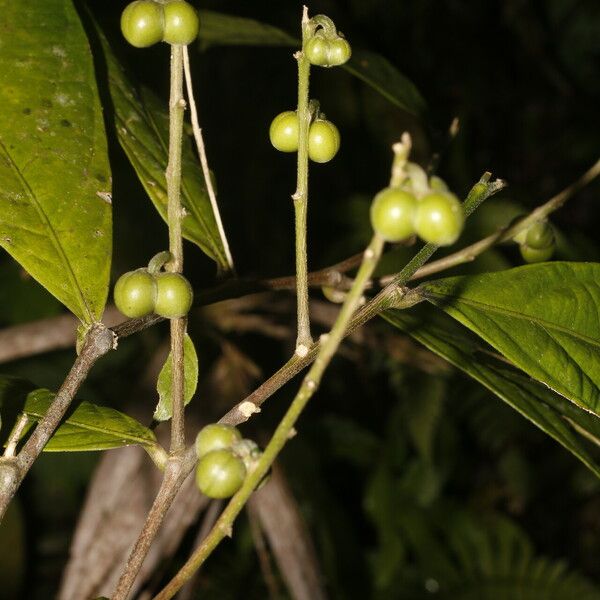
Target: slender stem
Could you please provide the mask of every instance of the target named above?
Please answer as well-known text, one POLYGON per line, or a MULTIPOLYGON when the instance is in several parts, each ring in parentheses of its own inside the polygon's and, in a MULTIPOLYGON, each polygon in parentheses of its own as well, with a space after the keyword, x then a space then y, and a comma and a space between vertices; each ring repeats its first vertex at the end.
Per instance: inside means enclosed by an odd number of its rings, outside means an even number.
POLYGON ((171 460, 168 464, 159 491, 147 516, 142 530, 129 556, 128 560, 111 600, 126 600, 151 545, 185 477, 182 477, 181 461, 171 460))
MULTIPOLYGON (((185 103, 183 96, 183 45, 171 45, 171 72, 169 110, 169 158, 166 173, 168 200, 169 249, 173 258, 169 264, 170 271, 183 272, 183 254, 181 220, 182 216, 180 196, 181 184, 181 166, 182 144, 185 103)), ((184 416, 184 355, 183 346, 186 324, 186 318, 172 319, 170 323, 172 370, 172 398, 173 414, 171 424, 171 443, 170 450, 172 454, 180 452, 185 448, 184 416)))
POLYGON ((299 127, 297 162, 297 187, 293 196, 295 215, 296 272, 297 296, 297 331, 296 350, 301 355, 312 343, 310 329, 307 268, 307 218, 308 196, 308 135, 311 117, 309 109, 309 91, 310 63, 304 52, 304 46, 311 33, 307 8, 304 7, 302 22, 302 49, 295 54, 298 65, 298 99, 297 112, 299 127))
POLYGON ((184 46, 183 53, 183 60, 187 93, 190 107, 190 113, 193 132, 202 168, 208 194, 217 227, 229 269, 231 272, 235 272, 234 263, 222 221, 208 164, 206 152, 201 129, 199 123, 197 110, 193 92, 192 78, 191 73, 187 46, 184 46))
POLYGON ((43 418, 38 424, 17 456, 0 459, 0 522, 10 502, 27 473, 60 423, 81 385, 85 380, 95 362, 114 347, 114 333, 101 324, 94 324, 87 333, 80 353, 43 418))
POLYGON ((359 304, 366 284, 369 280, 378 262, 384 245, 384 240, 376 233, 365 251, 363 262, 333 327, 330 333, 322 337, 322 343, 314 363, 302 382, 300 389, 274 433, 262 456, 253 471, 249 473, 241 488, 231 500, 208 536, 167 586, 156 596, 154 600, 166 600, 173 597, 177 592, 202 564, 213 550, 225 536, 229 535, 234 521, 255 488, 267 472, 274 460, 289 438, 295 424, 306 405, 317 389, 325 370, 343 338, 351 318, 359 304))
POLYGON ((5 450, 3 456, 7 458, 13 457, 15 454, 16 448, 29 422, 29 417, 23 412, 19 417, 16 424, 11 432, 6 444, 5 450))

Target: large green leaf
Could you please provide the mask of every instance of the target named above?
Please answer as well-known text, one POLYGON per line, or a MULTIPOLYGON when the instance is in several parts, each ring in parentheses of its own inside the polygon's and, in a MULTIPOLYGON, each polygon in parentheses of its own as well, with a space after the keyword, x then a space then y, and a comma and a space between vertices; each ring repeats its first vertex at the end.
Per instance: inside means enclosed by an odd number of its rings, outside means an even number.
POLYGON ((18 3, 0 0, 0 169, 0 244, 35 278, 84 322, 90 323, 100 319, 107 297, 112 245, 111 216, 111 180, 102 112, 98 97, 90 48, 78 16, 70 0, 18 3))
MULTIPOLYGON (((51 452, 96 451, 132 445, 153 446, 157 444, 156 438, 153 432, 131 417, 114 409, 95 405, 83 400, 56 431, 45 446, 44 451, 51 452)), ((45 414, 54 398, 54 393, 44 389, 38 389, 28 395, 23 411, 32 421, 39 421, 45 414)))
POLYGON ((579 459, 600 478, 600 465, 592 456, 583 442, 569 425, 569 421, 578 432, 600 445, 600 419, 569 402, 546 387, 512 368, 491 354, 488 346, 463 327, 442 313, 426 306, 420 306, 417 310, 403 311, 394 310, 386 311, 383 316, 391 323, 412 336, 432 351, 441 356, 479 382, 561 444, 579 459))
POLYGON ((533 377, 586 410, 600 414, 600 264, 555 262, 521 267, 496 273, 450 278, 426 283, 421 288, 426 298, 479 335, 517 366, 533 377))
MULTIPOLYGON (((168 202, 165 175, 168 159, 169 119, 167 102, 159 100, 157 96, 148 89, 137 89, 127 76, 124 69, 113 53, 105 37, 99 32, 107 64, 109 88, 114 107, 114 115, 117 137, 134 168, 143 186, 162 218, 167 222, 167 206, 168 202)), ((226 271, 229 267, 216 224, 199 161, 193 151, 190 136, 184 135, 182 158, 182 175, 181 200, 185 213, 182 223, 184 237, 197 245, 204 253, 217 262, 220 268, 226 271)))
MULTIPOLYGON (((199 37, 201 47, 216 45, 284 46, 297 47, 300 43, 298 39, 275 27, 250 19, 238 17, 212 11, 200 11, 201 27, 199 37)), ((414 115, 420 115, 425 110, 425 102, 414 84, 397 70, 388 60, 376 53, 353 49, 353 55, 350 61, 342 67, 360 79, 398 107, 414 115)))
MULTIPOLYGON (((158 421, 164 421, 170 419, 173 413, 172 402, 172 360, 170 352, 159 375, 157 383, 157 389, 159 396, 159 400, 154 415, 154 419, 158 421)), ((198 360, 196 351, 193 343, 190 337, 186 334, 184 340, 184 404, 187 405, 193 397, 197 387, 198 377, 198 360)))

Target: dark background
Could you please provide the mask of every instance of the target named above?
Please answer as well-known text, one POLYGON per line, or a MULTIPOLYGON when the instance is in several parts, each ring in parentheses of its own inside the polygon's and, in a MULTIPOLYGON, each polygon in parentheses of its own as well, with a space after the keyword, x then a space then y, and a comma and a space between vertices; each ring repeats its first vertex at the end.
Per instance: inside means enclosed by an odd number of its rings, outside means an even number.
MULTIPOLYGON (((476 239, 549 198, 581 175, 598 157, 600 146, 600 5, 594 0, 503 1, 357 0, 311 3, 310 12, 328 14, 354 46, 381 53, 417 86, 427 103, 427 112, 419 119, 404 112, 340 69, 312 69, 311 94, 342 133, 342 148, 332 163, 310 167, 309 265, 312 271, 360 251, 369 237, 368 210, 370 200, 389 178, 390 146, 408 128, 415 142, 415 160, 434 169, 462 197, 485 170, 508 181, 508 188, 469 223, 464 240, 476 239), (451 141, 447 132, 454 117, 460 118, 460 133, 451 141)), ((463 376, 440 367, 429 371, 415 359, 416 345, 403 353, 389 350, 400 337, 382 322, 370 326, 377 343, 353 346, 350 355, 335 361, 319 394, 301 421, 301 436, 285 450, 282 460, 314 537, 332 598, 401 597, 427 573, 428 564, 406 549, 387 587, 377 582, 390 551, 383 533, 396 527, 378 508, 384 501, 374 479, 386 481, 396 507, 410 507, 428 527, 444 514, 503 515, 522 528, 538 554, 565 561, 594 580, 600 578, 600 485, 580 463, 503 404, 463 376), (426 429, 432 455, 424 458, 413 438, 411 410, 416 399, 433 408, 426 429)), ((293 214, 290 196, 295 187, 295 160, 272 150, 267 136, 271 118, 296 104, 296 68, 290 48, 215 47, 192 54, 196 93, 211 169, 215 172, 223 217, 239 274, 262 277, 293 273, 293 214)), ((51 456, 40 459, 20 496, 26 535, 23 598, 48 598, 55 591, 85 488, 97 456, 51 456)), ((115 233, 114 276, 136 267, 167 245, 167 233, 110 132, 114 186, 115 233)), ((197 311, 190 322, 205 382, 194 416, 200 420, 216 418, 243 395, 244 381, 210 402, 204 396, 222 354, 224 336, 267 376, 287 359, 294 336, 282 342, 260 332, 224 331, 206 312, 197 311)), ((149 418, 156 398, 140 391, 139 382, 167 329, 159 327, 127 342, 95 369, 80 396, 149 418)), ((265 592, 251 545, 233 542, 217 552, 200 585, 206 598, 264 597, 265 592)), ((599 184, 594 182, 552 218, 559 233, 558 258, 596 261, 599 184)), ((88 2, 110 37, 112 44, 135 78, 165 98, 168 81, 168 51, 164 44, 144 51, 128 48, 118 33, 118 18, 125 3, 88 2)), ((0 323, 7 325, 55 314, 61 309, 3 256, 0 265, 7 282, 0 291, 0 323)), ((298 35, 301 5, 289 2, 255 1, 205 2, 203 8, 260 20, 298 35)), ((39 385, 57 388, 72 360, 72 352, 57 352, 3 366, 3 371, 27 376, 39 385)), ((214 284, 214 264, 188 244, 185 269, 197 290, 214 284)), ((266 436, 295 390, 294 382, 277 395, 245 435, 266 436)), ((293 326, 294 307, 285 293, 256 310, 284 326, 293 326)), ((521 263, 511 246, 482 257, 470 270, 505 268, 521 263)), ((397 271, 409 253, 399 250, 386 259, 383 270, 397 271)), ((235 376, 241 367, 225 362, 235 376)))

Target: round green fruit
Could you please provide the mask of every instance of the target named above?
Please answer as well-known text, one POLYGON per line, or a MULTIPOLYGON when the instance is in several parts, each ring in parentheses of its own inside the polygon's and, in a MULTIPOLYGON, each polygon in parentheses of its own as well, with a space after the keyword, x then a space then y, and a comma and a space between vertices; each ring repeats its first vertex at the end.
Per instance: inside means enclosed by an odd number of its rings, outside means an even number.
POLYGON ((415 232, 425 241, 440 246, 445 246, 453 244, 461 234, 464 224, 464 214, 461 204, 455 196, 449 193, 441 193, 437 192, 426 195, 418 201, 415 219, 415 232))
POLYGON ((157 287, 154 277, 145 269, 139 269, 123 274, 118 280, 114 289, 114 299, 117 309, 124 315, 130 318, 137 318, 145 316, 152 313, 154 309, 157 292, 157 287))
POLYGON ((159 42, 163 39, 164 21, 163 6, 153 0, 136 0, 128 5, 124 10, 121 17, 121 30, 126 40, 132 45, 138 48, 145 48, 159 42))
POLYGON ((222 449, 227 449, 231 447, 242 440, 241 434, 237 428, 233 426, 224 424, 214 423, 206 426, 199 432, 196 438, 196 448, 197 456, 200 458, 212 451, 222 449))
POLYGON ((312 65, 321 66, 329 66, 330 43, 322 34, 318 33, 311 38, 307 42, 304 49, 306 56, 312 65))
POLYGON ((199 21, 198 14, 193 6, 183 0, 174 0, 164 5, 164 33, 163 40, 169 44, 180 45, 187 45, 194 41, 197 37, 199 29, 199 21))
POLYGON ((329 66, 339 66, 345 64, 350 58, 352 53, 350 45, 347 40, 341 37, 337 37, 337 38, 329 42, 329 66))
POLYGON ((407 238, 415 233, 414 225, 418 202, 412 193, 396 188, 386 188, 378 193, 373 200, 370 211, 371 223, 374 231, 389 242, 397 242, 407 238))
POLYGON ((540 221, 533 224, 527 231, 525 238, 525 244, 530 248, 539 250, 548 248, 554 244, 554 235, 552 227, 547 221, 540 221))
POLYGON ((299 122, 296 112, 292 111, 285 111, 276 116, 271 123, 269 133, 270 141, 274 148, 282 152, 295 152, 298 150, 299 122))
POLYGON ((554 252, 554 243, 549 246, 541 249, 533 248, 525 244, 521 244, 520 249, 521 255, 525 262, 530 263, 536 263, 548 261, 552 256, 554 252))
POLYGON ((193 292, 189 283, 185 277, 178 273, 161 273, 156 276, 156 284, 157 288, 154 312, 160 316, 167 318, 179 318, 186 315, 191 307, 193 299, 193 292))
POLYGON ((242 459, 238 457, 230 449, 220 449, 212 451, 200 458, 196 470, 196 480, 197 486, 202 493, 208 497, 213 498, 227 498, 232 496, 239 490, 243 483, 246 476, 246 468, 242 459))
POLYGON ((309 130, 308 143, 308 154, 311 161, 319 163, 325 163, 330 161, 338 152, 340 145, 340 135, 336 126, 329 121, 319 119, 312 123, 309 130))

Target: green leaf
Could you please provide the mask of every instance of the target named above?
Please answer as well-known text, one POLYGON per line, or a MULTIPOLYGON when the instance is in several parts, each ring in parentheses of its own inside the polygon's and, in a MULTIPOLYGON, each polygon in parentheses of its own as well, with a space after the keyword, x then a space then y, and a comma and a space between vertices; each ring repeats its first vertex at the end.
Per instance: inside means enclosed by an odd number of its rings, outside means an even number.
POLYGON ((295 46, 299 43, 296 38, 273 26, 251 19, 229 15, 208 10, 200 10, 200 24, 199 41, 203 50, 213 45, 238 45, 261 46, 295 46))
MULTIPOLYGON (((427 106, 415 85, 403 75, 386 59, 377 53, 354 49, 351 60, 341 67, 364 82, 396 106, 414 115, 421 115, 427 106)), ((201 28, 199 36, 201 47, 205 48, 214 45, 286 46, 297 47, 301 44, 298 39, 275 27, 250 19, 238 17, 212 11, 200 11, 201 28)))
MULTIPOLYGON (((86 401, 82 401, 66 420, 56 431, 44 448, 44 452, 59 452, 96 451, 132 445, 153 446, 157 443, 154 433, 131 417, 114 409, 95 405, 86 401)), ((37 422, 44 416, 53 400, 55 395, 47 389, 38 389, 28 395, 23 411, 31 420, 37 422)))
POLYGON ((0 244, 36 279, 85 323, 98 322, 103 312, 108 292, 112 242, 111 180, 102 110, 99 101, 90 49, 79 18, 71 2, 67 0, 51 0, 22 4, 1 0, 2 32, 0 39, 0 188, 0 244))
POLYGON ((600 305, 600 264, 555 262, 526 266, 497 273, 450 278, 426 283, 421 287, 426 298, 479 335, 517 366, 533 377, 586 410, 599 414, 600 408, 600 305))
POLYGON ((475 336, 445 315, 425 306, 419 306, 417 310, 406 311, 390 310, 384 313, 384 318, 403 331, 409 334, 435 353, 439 355, 480 383, 561 444, 589 468, 596 476, 600 477, 600 466, 569 425, 569 420, 579 433, 597 443, 600 438, 600 419, 576 406, 537 382, 512 368, 490 354, 489 348, 475 336))
MULTIPOLYGON (((154 419, 158 421, 164 421, 172 418, 172 396, 171 392, 172 380, 172 365, 171 352, 169 355, 159 375, 157 385, 157 389, 159 396, 159 401, 154 414, 154 419)), ((196 390, 198 379, 198 361, 196 351, 193 343, 190 337, 186 334, 184 340, 184 404, 187 405, 191 400, 196 390)))
POLYGON ((353 50, 352 58, 344 67, 347 71, 358 78, 371 87, 396 106, 414 115, 421 115, 426 108, 425 101, 414 84, 394 67, 386 58, 373 52, 362 50, 353 50))
MULTIPOLYGON (((107 64, 109 88, 114 107, 114 117, 117 137, 135 170, 145 190, 162 218, 167 222, 167 194, 165 172, 168 163, 169 125, 168 103, 160 99, 147 88, 137 89, 130 80, 112 51, 104 35, 98 31, 107 64)), ((199 161, 192 148, 191 137, 184 134, 182 153, 182 176, 181 201, 186 213, 182 222, 183 236, 195 244, 225 271, 229 269, 226 255, 222 245, 199 161)))

